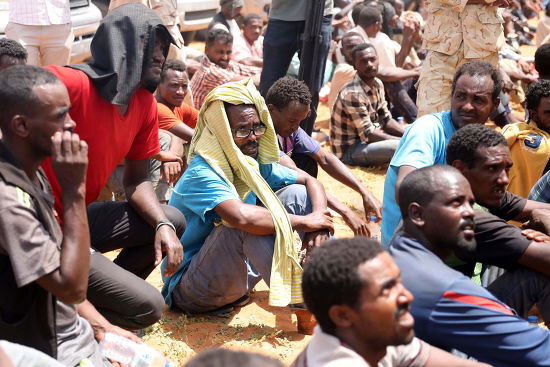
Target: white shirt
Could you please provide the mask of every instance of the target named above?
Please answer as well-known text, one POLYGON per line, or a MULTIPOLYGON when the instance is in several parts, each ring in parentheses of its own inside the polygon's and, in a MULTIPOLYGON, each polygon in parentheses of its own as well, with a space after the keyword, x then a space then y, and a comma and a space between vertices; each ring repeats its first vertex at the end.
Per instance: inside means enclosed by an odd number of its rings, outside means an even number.
MULTIPOLYGON (((372 367, 361 356, 351 349, 343 345, 338 338, 323 332, 318 325, 314 330, 314 334, 310 342, 306 348, 291 365, 291 367, 372 367)), ((388 346, 386 354, 382 360, 380 360, 377 367, 421 367, 426 364, 429 354, 429 345, 415 337, 410 344, 398 346, 388 346)))
POLYGON ((53 25, 66 24, 70 23, 70 5, 69 0, 9 0, 9 22, 26 25, 53 25))

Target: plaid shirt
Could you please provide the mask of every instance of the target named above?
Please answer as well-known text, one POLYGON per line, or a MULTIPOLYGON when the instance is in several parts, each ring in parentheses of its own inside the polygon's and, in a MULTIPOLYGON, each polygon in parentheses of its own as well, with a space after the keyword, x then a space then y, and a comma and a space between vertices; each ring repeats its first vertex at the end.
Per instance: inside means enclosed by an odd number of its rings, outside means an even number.
POLYGON ((330 135, 332 152, 339 158, 342 159, 348 148, 357 142, 362 141, 368 143, 368 136, 378 128, 383 128, 391 118, 385 98, 383 85, 381 81, 375 78, 375 87, 371 88, 356 75, 351 82, 342 87, 336 99, 331 117, 330 135))
POLYGON ((219 86, 235 79, 235 77, 241 76, 243 78, 253 76, 261 72, 261 69, 257 67, 244 65, 230 61, 228 67, 225 69, 213 63, 206 56, 202 58, 200 70, 197 70, 190 82, 190 90, 191 88, 194 104, 199 111, 208 93, 215 88, 219 86))

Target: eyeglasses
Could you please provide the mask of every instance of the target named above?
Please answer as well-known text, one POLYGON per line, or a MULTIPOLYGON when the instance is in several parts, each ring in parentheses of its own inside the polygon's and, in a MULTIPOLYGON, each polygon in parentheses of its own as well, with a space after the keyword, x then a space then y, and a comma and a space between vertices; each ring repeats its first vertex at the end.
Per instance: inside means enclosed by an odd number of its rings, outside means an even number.
POLYGON ((260 136, 264 135, 267 129, 267 126, 263 124, 258 124, 260 125, 255 125, 251 128, 241 128, 231 129, 231 130, 233 134, 236 138, 245 138, 249 137, 252 132, 255 136, 260 136))

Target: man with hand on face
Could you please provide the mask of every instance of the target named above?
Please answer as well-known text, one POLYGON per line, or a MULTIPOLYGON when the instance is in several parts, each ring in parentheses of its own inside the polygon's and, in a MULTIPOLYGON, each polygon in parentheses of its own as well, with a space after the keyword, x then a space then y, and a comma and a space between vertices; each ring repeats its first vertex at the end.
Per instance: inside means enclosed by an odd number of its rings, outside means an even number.
POLYGON ((257 85, 259 81, 259 76, 261 69, 257 67, 245 65, 231 61, 232 50, 234 37, 225 30, 214 28, 208 32, 205 48, 205 56, 201 61, 201 66, 193 76, 190 83, 195 108, 200 109, 208 93, 216 87, 228 82, 241 80, 247 77, 255 77, 255 84, 257 85))
MULTIPOLYGON (((152 93, 159 83, 161 70, 172 39, 159 17, 151 10, 141 4, 132 3, 119 6, 104 18, 92 41, 91 49, 93 60, 90 64, 74 65, 67 67, 50 66, 46 68, 59 77, 68 90, 71 106, 69 113, 76 123, 75 132, 89 145, 89 162, 86 180, 86 201, 92 248, 96 251, 92 254, 87 298, 111 323, 130 329, 139 329, 149 326, 160 318, 164 304, 158 291, 144 280, 162 260, 163 252, 167 258, 166 274, 172 274, 183 260, 183 249, 178 239, 185 227, 185 220, 182 214, 173 208, 159 204, 148 178, 148 159, 159 152, 157 104, 152 93), (113 169, 125 158, 124 188, 128 202, 95 202, 113 169), (122 249, 114 261, 108 260, 99 253, 122 249)), ((59 182, 48 159, 43 166, 56 198, 56 208, 62 219, 65 207, 61 201, 62 193, 59 182)), ((105 319, 91 321, 99 339, 103 336, 105 319)), ((81 315, 88 315, 89 303, 78 306, 81 315)))
POLYGON ((488 287, 494 295, 515 309, 520 316, 526 317, 535 303, 545 323, 550 325, 550 247, 547 242, 550 238, 542 233, 531 230, 522 230, 505 222, 512 220, 523 221, 550 218, 546 209, 550 209, 550 205, 525 199, 506 191, 509 180, 509 171, 513 164, 510 151, 503 136, 487 126, 476 124, 466 126, 455 133, 451 139, 447 148, 447 163, 458 169, 469 182, 477 204, 475 220, 475 238, 478 245, 467 251, 456 251, 458 258, 468 262, 460 265, 460 270, 467 275, 474 273, 475 262, 496 266, 508 270, 490 282, 488 287))
POLYGON ((364 43, 354 48, 352 57, 357 74, 351 82, 347 84, 341 89, 335 102, 331 119, 330 135, 332 152, 346 164, 365 166, 380 165, 390 161, 404 132, 404 128, 392 118, 385 99, 383 83, 376 76, 378 69, 378 59, 376 51, 372 45, 364 43))
POLYGON ((242 33, 239 37, 235 37, 232 52, 232 59, 236 62, 246 65, 250 65, 260 67, 263 65, 263 38, 262 34, 263 23, 260 15, 256 14, 248 14, 243 18, 242 25, 242 33))
POLYGON ((460 67, 454 77, 452 91, 451 110, 423 116, 413 123, 406 131, 389 165, 384 186, 382 232, 382 244, 388 245, 401 219, 400 213, 396 196, 401 182, 407 174, 417 169, 436 164, 445 164, 445 150, 449 140, 455 131, 468 124, 475 123, 484 124, 499 103, 498 96, 502 88, 502 81, 499 71, 489 63, 483 62, 468 62, 460 67))
MULTIPOLYGON (((361 194, 366 218, 372 216, 381 217, 381 204, 367 188, 363 186, 348 168, 333 154, 324 149, 300 127, 300 122, 308 116, 310 107, 311 95, 309 89, 305 83, 294 78, 284 77, 275 82, 268 91, 265 100, 271 116, 277 136, 281 153, 280 164, 293 169, 297 169, 297 161, 304 155, 312 158, 332 177, 361 194)), ((332 195, 327 193, 328 206, 338 212, 353 231, 355 235, 370 236, 368 225, 349 208, 339 201, 332 195)))
POLYGON ((448 267, 444 262, 454 253, 470 251, 476 247, 475 228, 474 198, 470 185, 457 169, 449 166, 436 165, 415 170, 405 177, 399 189, 399 203, 403 218, 403 231, 397 233, 392 240, 389 251, 401 271, 404 286, 415 296, 410 309, 415 319, 415 331, 418 337, 427 342, 449 350, 456 349, 480 361, 489 363, 496 367, 545 366, 550 364, 550 331, 534 326, 517 316, 514 310, 488 290, 476 284, 463 274, 448 267))
POLYGON ((37 349, 57 359, 65 366, 76 366, 82 361, 92 362, 96 367, 112 366, 103 358, 89 323, 77 315, 76 305, 86 298, 90 260, 90 241, 85 202, 85 183, 88 158, 87 144, 72 132, 76 125, 68 114, 71 104, 65 87, 57 77, 41 68, 33 66, 14 66, 0 72, 0 125, 3 135, 0 145, 0 289, 4 296, 0 301, 0 338, 37 349), (57 221, 49 185, 39 165, 47 157, 51 157, 52 166, 62 188, 64 234, 57 221))
POLYGON ((308 256, 311 249, 327 238, 333 227, 326 205, 326 198, 322 185, 313 177, 281 166, 275 131, 271 123, 267 107, 250 80, 224 84, 210 93, 201 112, 191 145, 188 168, 174 189, 174 193, 169 203, 182 211, 187 219, 188 227, 181 240, 185 245, 185 259, 175 275, 164 279, 163 295, 170 306, 190 313, 225 312, 248 301, 248 295, 259 280, 263 278, 270 288, 270 305, 282 307, 302 302, 300 287, 301 266, 299 257, 308 256), (294 229, 300 232, 302 241, 297 238, 294 229))
POLYGON ((308 346, 297 358, 291 367, 367 367, 371 366, 390 367, 459 367, 489 367, 485 364, 461 359, 426 343, 415 337, 413 329, 414 321, 409 311, 413 296, 404 286, 401 280, 399 269, 380 243, 360 237, 350 239, 335 239, 327 241, 314 252, 305 266, 302 287, 306 304, 315 316, 319 324, 308 346))

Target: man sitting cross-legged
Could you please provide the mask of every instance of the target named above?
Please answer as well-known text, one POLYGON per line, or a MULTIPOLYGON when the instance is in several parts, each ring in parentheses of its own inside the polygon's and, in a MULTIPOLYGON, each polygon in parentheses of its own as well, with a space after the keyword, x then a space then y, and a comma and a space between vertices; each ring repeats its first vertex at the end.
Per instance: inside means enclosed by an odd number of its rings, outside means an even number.
POLYGON ((413 296, 403 285, 399 270, 388 253, 378 242, 361 237, 350 239, 334 239, 326 242, 315 250, 305 266, 302 287, 306 304, 313 313, 319 323, 309 344, 293 363, 291 367, 367 367, 372 366, 395 367, 426 367, 445 366, 482 367, 486 364, 463 360, 424 342, 415 337, 413 329, 414 321, 409 311, 413 296))
MULTIPOLYGON (((307 134, 300 126, 300 122, 309 115, 311 98, 311 94, 306 84, 302 81, 289 77, 284 77, 275 82, 269 90, 265 98, 277 135, 281 152, 280 163, 290 168, 296 169, 299 164, 296 160, 302 160, 303 155, 313 158, 330 176, 356 191, 361 195, 365 212, 368 219, 372 214, 380 218, 381 212, 381 204, 367 188, 363 186, 348 168, 333 154, 321 148, 320 144, 307 134)), ((327 192, 328 205, 340 214, 356 235, 370 235, 367 224, 349 208, 327 192)))
POLYGON ((270 287, 270 305, 281 306, 301 302, 300 282, 301 272, 298 255, 301 246, 292 230, 304 231, 302 244, 307 256, 310 249, 325 239, 333 227, 331 218, 327 215, 325 194, 322 186, 315 178, 279 165, 279 153, 276 137, 265 103, 250 80, 222 85, 210 93, 201 112, 191 145, 188 168, 176 185, 170 203, 184 213, 189 226, 180 240, 185 246, 185 259, 174 275, 164 279, 163 294, 167 303, 173 307, 192 313, 209 312, 242 300, 262 277, 270 287))
POLYGON ((415 320, 415 332, 421 339, 447 349, 454 348, 481 361, 489 363, 496 367, 545 366, 550 364, 550 333, 519 318, 511 308, 483 287, 472 282, 469 278, 447 266, 444 261, 457 251, 470 251, 476 244, 474 229, 474 197, 468 181, 454 167, 437 165, 415 170, 407 175, 399 188, 398 198, 405 228, 392 239, 390 252, 401 271, 404 284, 414 294, 411 310, 415 320))
POLYGON ((352 57, 357 74, 351 82, 342 87, 336 99, 331 118, 330 136, 332 152, 346 164, 367 166, 384 164, 390 161, 404 132, 404 128, 392 118, 386 103, 383 84, 376 76, 378 69, 378 57, 375 49, 371 44, 364 43, 353 49, 352 57))

